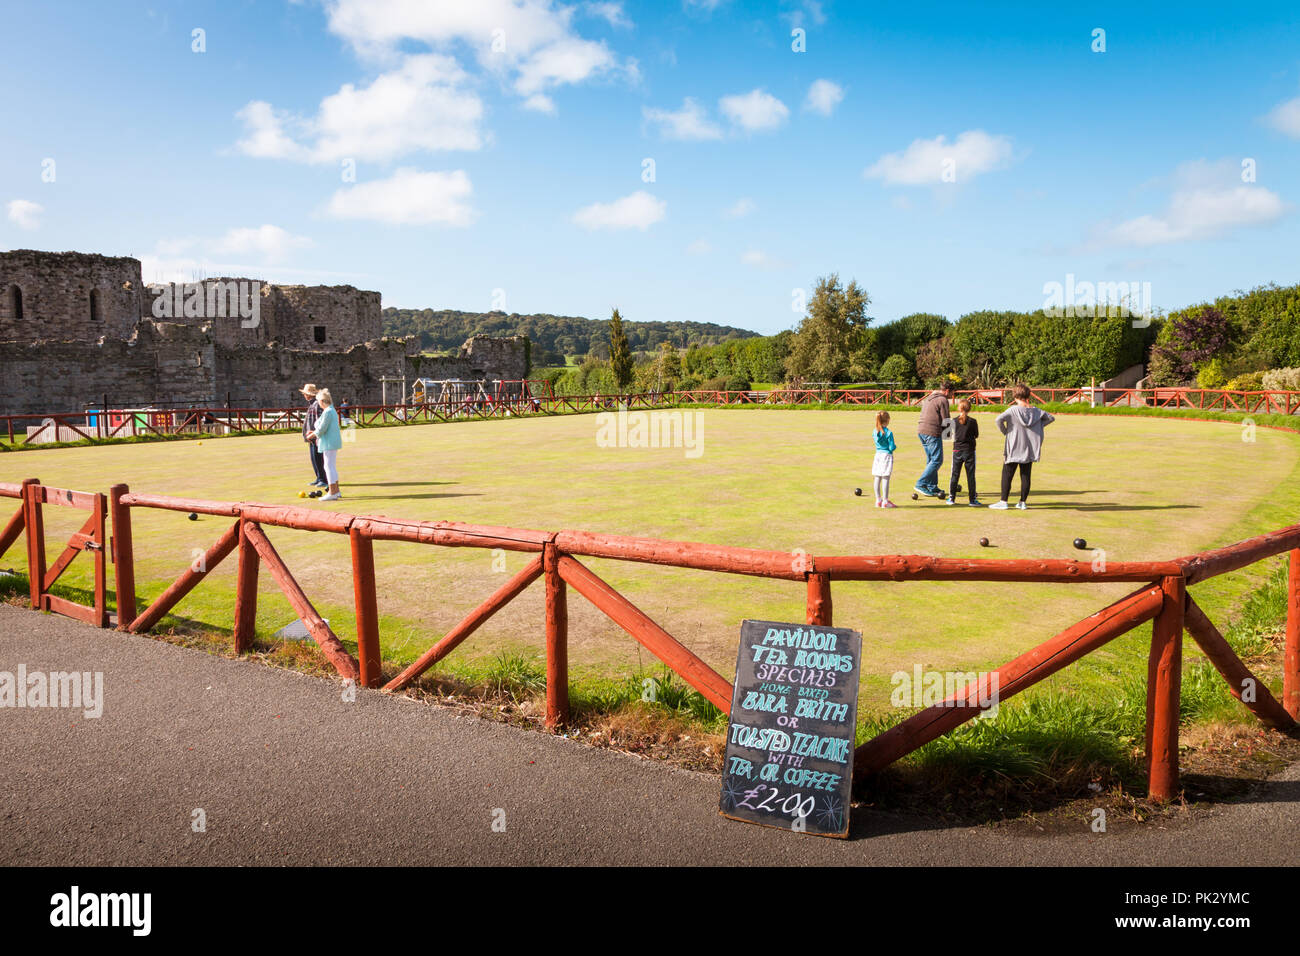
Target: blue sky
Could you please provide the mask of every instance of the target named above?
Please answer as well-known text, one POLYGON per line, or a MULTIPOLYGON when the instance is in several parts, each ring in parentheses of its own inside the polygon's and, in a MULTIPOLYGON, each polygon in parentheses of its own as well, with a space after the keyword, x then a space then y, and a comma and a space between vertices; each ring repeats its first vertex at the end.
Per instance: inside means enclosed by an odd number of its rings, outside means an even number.
POLYGON ((977 308, 1039 308, 1047 282, 1150 282, 1153 304, 1168 310, 1260 283, 1300 283, 1300 18, 1294 4, 967 4, 660 2, 329 0, 110 4, 11 2, 6 4, 0 247, 90 251, 141 257, 147 281, 234 273, 284 282, 349 283, 381 291, 386 305, 607 316, 616 305, 628 319, 713 321, 771 333, 796 323, 798 292, 832 270, 868 289, 877 321, 925 310, 956 317, 977 308))

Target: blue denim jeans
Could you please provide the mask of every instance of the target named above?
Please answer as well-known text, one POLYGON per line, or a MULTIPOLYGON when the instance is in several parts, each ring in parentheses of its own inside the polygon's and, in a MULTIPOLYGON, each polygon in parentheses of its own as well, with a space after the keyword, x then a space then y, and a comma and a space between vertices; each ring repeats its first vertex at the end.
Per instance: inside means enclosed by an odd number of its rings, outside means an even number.
POLYGON ((942 441, 940 437, 922 434, 918 435, 926 455, 926 467, 917 481, 915 487, 919 490, 929 494, 935 494, 939 492, 937 476, 944 460, 942 441))

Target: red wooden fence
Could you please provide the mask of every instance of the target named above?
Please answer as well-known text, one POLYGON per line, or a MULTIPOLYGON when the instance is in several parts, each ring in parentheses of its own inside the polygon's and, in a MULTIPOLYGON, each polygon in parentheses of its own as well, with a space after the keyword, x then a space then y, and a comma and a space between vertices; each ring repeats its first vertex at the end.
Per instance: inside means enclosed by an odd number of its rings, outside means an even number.
MULTIPOLYGON (((1268 726, 1290 730, 1300 716, 1300 524, 1229 546, 1167 561, 1109 562, 1103 567, 1073 560, 952 559, 919 555, 819 556, 575 531, 552 532, 445 522, 409 521, 248 502, 222 502, 133 493, 123 484, 110 490, 119 630, 147 633, 224 559, 239 552, 233 634, 237 652, 252 646, 260 569, 264 566, 339 675, 371 687, 381 686, 378 602, 373 553, 374 541, 405 541, 443 547, 500 548, 534 555, 527 564, 415 661, 382 686, 386 691, 399 691, 448 654, 533 582, 544 578, 548 727, 568 721, 568 589, 588 600, 725 713, 733 697, 730 682, 584 565, 581 556, 803 582, 807 623, 830 626, 833 620, 832 583, 872 580, 936 580, 1094 583, 1139 582, 1139 588, 997 669, 999 700, 1007 699, 1147 621, 1154 621, 1149 661, 1146 742, 1151 798, 1170 801, 1178 791, 1178 725, 1183 632, 1189 632, 1238 698, 1268 726), (1188 586, 1286 552, 1290 560, 1283 694, 1279 702, 1232 650, 1187 591, 1188 586), (135 507, 227 517, 232 522, 200 560, 184 570, 146 609, 137 612, 131 515, 135 507), (347 535, 352 559, 358 654, 355 660, 312 604, 272 543, 267 528, 347 535)), ((19 485, 0 483, 0 497, 21 498, 23 505, 0 532, 0 555, 27 533, 34 606, 107 626, 103 597, 103 521, 105 496, 47 488, 31 478, 19 485), (40 505, 53 503, 89 508, 93 515, 49 572, 43 568, 44 538, 40 505), (95 609, 53 597, 47 590, 79 550, 96 552, 95 609)), ((856 748, 855 769, 869 775, 981 713, 977 684, 919 712, 856 748)))
MULTIPOLYGON (((433 423, 470 418, 485 419, 531 414, 560 414, 615 410, 621 403, 631 409, 669 408, 695 404, 712 405, 846 406, 865 405, 917 406, 929 391, 885 388, 782 388, 767 392, 749 391, 682 390, 677 392, 568 396, 499 396, 489 401, 471 398, 414 404, 352 406, 348 410, 349 419, 360 427, 433 423)), ((0 432, 7 433, 9 443, 28 444, 58 436, 63 428, 71 437, 66 440, 104 440, 138 435, 239 434, 300 429, 305 411, 303 407, 250 409, 213 408, 161 409, 117 415, 99 413, 55 413, 0 416, 0 432)), ((1086 388, 1034 388, 1035 400, 1045 402, 1213 411, 1247 414, 1300 414, 1300 392, 1284 391, 1231 392, 1220 390, 1172 388, 1090 390, 1086 388)), ((978 404, 1008 404, 1010 389, 958 390, 957 395, 978 404)))

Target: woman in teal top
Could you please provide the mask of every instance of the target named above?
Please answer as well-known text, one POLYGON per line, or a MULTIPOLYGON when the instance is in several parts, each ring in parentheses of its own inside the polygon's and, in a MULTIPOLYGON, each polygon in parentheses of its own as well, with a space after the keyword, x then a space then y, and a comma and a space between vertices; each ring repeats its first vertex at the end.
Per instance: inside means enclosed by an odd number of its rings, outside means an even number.
POLYGON ((341 449, 342 439, 338 415, 334 408, 329 390, 322 388, 317 391, 317 401, 321 408, 321 412, 317 420, 314 431, 308 434, 309 439, 314 438, 323 457, 327 481, 329 482, 328 493, 320 500, 329 501, 341 499, 337 466, 337 453, 341 449))

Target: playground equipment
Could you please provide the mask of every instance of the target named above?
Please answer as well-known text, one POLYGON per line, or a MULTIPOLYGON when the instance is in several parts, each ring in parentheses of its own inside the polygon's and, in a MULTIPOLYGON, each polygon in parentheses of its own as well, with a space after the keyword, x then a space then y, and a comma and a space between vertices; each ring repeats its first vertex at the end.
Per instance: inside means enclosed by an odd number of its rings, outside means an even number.
POLYGON ((412 388, 409 404, 421 406, 437 406, 451 414, 459 416, 481 412, 485 408, 495 408, 501 406, 523 410, 541 411, 541 402, 549 398, 549 383, 543 380, 474 380, 417 378, 412 388))

